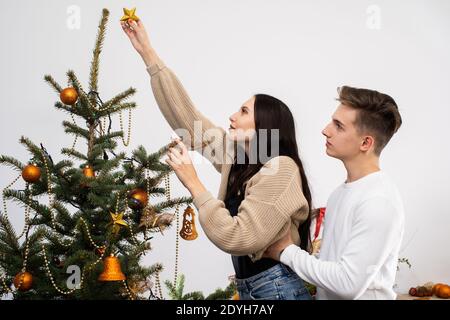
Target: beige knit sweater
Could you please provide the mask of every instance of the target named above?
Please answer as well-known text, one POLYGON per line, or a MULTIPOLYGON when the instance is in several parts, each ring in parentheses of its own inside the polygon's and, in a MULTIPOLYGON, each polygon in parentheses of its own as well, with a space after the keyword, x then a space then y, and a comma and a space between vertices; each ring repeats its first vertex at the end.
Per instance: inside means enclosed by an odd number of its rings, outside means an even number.
MULTIPOLYGON (((308 204, 303 194, 298 166, 290 157, 284 156, 275 157, 266 163, 261 170, 252 177, 248 182, 245 189, 245 196, 238 210, 238 215, 233 217, 225 207, 224 202, 229 174, 234 157, 233 143, 227 143, 228 136, 224 130, 214 125, 195 108, 184 88, 176 76, 163 62, 159 61, 147 67, 151 80, 152 89, 159 108, 171 127, 175 130, 182 128, 188 131, 194 139, 194 121, 201 121, 202 132, 195 137, 197 141, 210 143, 207 148, 211 148, 217 152, 202 152, 221 174, 221 181, 217 199, 208 190, 192 200, 199 213, 199 221, 207 237, 220 249, 233 255, 249 255, 253 261, 259 260, 267 247, 274 242, 282 237, 290 227, 294 242, 299 245, 300 241, 297 227, 306 220, 308 215, 308 204)), ((199 149, 192 141, 190 149, 199 149)))

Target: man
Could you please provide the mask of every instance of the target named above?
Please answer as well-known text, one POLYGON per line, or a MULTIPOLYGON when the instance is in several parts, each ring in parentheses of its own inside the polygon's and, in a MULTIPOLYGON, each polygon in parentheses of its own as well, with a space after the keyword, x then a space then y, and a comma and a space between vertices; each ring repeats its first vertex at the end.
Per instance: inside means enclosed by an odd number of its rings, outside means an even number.
POLYGON ((398 191, 394 184, 384 172, 380 170, 379 160, 381 152, 401 125, 402 121, 396 103, 390 96, 371 90, 343 86, 339 91, 340 104, 333 115, 332 120, 322 132, 326 139, 326 154, 342 161, 347 171, 347 180, 333 192, 328 201, 322 242, 319 259, 294 245, 289 234, 268 248, 264 255, 286 264, 303 279, 317 286, 317 299, 395 299, 396 295, 393 289, 399 252, 404 230, 404 214, 402 202, 398 191))

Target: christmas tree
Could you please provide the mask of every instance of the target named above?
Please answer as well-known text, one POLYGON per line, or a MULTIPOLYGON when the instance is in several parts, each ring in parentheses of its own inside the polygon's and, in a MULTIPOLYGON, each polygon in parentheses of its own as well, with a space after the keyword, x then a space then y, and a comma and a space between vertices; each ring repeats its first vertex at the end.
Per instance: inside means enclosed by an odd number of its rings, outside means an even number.
POLYGON ((6 165, 20 173, 3 191, 3 207, 0 214, 0 296, 10 293, 14 299, 139 299, 149 292, 154 296, 149 284, 151 278, 156 277, 156 292, 161 298, 161 288, 158 275, 162 268, 160 263, 149 266, 142 266, 142 256, 151 249, 150 240, 171 225, 175 216, 178 225, 178 211, 181 205, 189 205, 193 199, 186 197, 171 199, 169 176, 172 169, 160 160, 170 146, 166 145, 156 152, 148 154, 143 146, 139 146, 129 157, 125 152, 115 152, 119 139, 128 147, 130 137, 131 111, 137 105, 127 100, 136 92, 132 87, 103 103, 98 90, 99 63, 109 14, 107 9, 103 9, 90 68, 89 81, 89 91, 85 91, 73 71, 67 71, 69 87, 64 89, 50 76, 45 76, 45 80, 59 95, 61 101, 56 102, 55 107, 68 113, 73 121, 63 121, 65 132, 74 136, 74 142, 71 148, 63 148, 60 153, 67 158, 56 163, 41 142, 39 146, 26 137, 19 139, 31 155, 27 165, 10 156, 0 156, 0 163, 6 165), (9 219, 7 208, 10 203, 16 203, 25 208, 24 227, 21 233, 17 235, 9 219), (122 112, 127 110, 130 114, 127 140, 123 129, 122 112), (75 149, 78 137, 87 141, 87 154, 75 149), (112 131, 112 117, 119 113, 121 131, 112 131), (23 182, 24 188, 13 189, 14 184, 23 182), (81 119, 86 127, 78 126, 75 121, 81 119), (157 203, 151 198, 164 197, 157 203))

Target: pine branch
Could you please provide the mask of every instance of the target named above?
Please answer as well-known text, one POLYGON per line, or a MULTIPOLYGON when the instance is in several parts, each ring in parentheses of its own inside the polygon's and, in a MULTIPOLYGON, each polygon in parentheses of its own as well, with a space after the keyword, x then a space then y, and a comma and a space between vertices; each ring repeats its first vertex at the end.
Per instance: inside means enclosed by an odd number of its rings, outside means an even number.
MULTIPOLYGON (((136 93, 136 89, 132 88, 130 88, 117 95, 113 98, 109 100, 104 103, 102 108, 103 110, 111 108, 116 106, 136 93)), ((107 113, 110 113, 110 110, 107 110, 109 111, 105 114, 103 115, 107 115, 107 113)))
POLYGON ((143 145, 139 145, 136 149, 132 151, 132 156, 145 166, 145 164, 147 160, 147 152, 143 145))
POLYGON ((94 143, 97 144, 102 144, 110 140, 115 138, 119 138, 123 136, 123 132, 121 131, 116 131, 108 134, 106 134, 100 137, 96 138, 94 143))
POLYGON ((161 158, 162 157, 167 153, 168 149, 164 148, 162 148, 156 152, 151 154, 147 157, 146 162, 147 164, 148 162, 149 166, 152 164, 160 164, 159 161, 161 158))
POLYGON ((62 148, 61 151, 61 153, 66 155, 69 156, 79 159, 79 160, 88 161, 88 158, 83 154, 70 148, 62 148))
POLYGON ((18 251, 20 247, 19 242, 18 244, 17 236, 12 225, 5 215, 0 213, 0 240, 6 244, 12 249, 10 250, 18 251))
POLYGON ((164 209, 171 208, 175 207, 178 203, 179 205, 184 204, 191 204, 193 200, 189 197, 181 197, 179 198, 172 199, 169 201, 165 201, 157 204, 153 206, 156 212, 163 212, 164 209))
POLYGON ((21 172, 25 166, 24 164, 16 159, 9 156, 2 156, 4 155, 0 156, 0 164, 3 164, 7 166, 11 167, 15 170, 21 172))
POLYGON ((73 165, 72 161, 68 160, 61 160, 56 164, 54 165, 53 170, 55 171, 59 171, 66 167, 72 167, 73 165))
POLYGON ((184 274, 181 274, 177 280, 176 289, 176 294, 178 298, 178 300, 182 299, 183 295, 184 287, 185 278, 184 274))
POLYGON ((87 197, 88 202, 95 207, 100 207, 105 211, 109 210, 107 209, 109 208, 105 205, 105 201, 104 197, 100 196, 97 195, 92 192, 90 192, 87 197))
POLYGON ((102 17, 100 23, 98 27, 98 32, 95 47, 93 53, 93 58, 91 64, 89 85, 90 91, 98 91, 98 82, 99 62, 99 58, 102 48, 106 29, 106 25, 108 21, 109 13, 108 9, 103 9, 102 13, 102 17))
POLYGON ((35 158, 41 160, 39 161, 43 161, 43 157, 41 149, 37 146, 29 139, 23 136, 22 136, 19 141, 24 145, 25 145, 29 152, 34 155, 35 158))
POLYGON ((104 164, 99 173, 99 178, 106 175, 108 173, 115 168, 117 168, 120 164, 120 163, 125 157, 126 156, 125 153, 119 153, 114 159, 110 160, 104 164))
POLYGON ((45 74, 44 79, 58 94, 63 90, 61 86, 57 83, 51 75, 46 75, 45 74))
POLYGON ((56 222, 58 223, 65 228, 66 232, 67 233, 71 233, 74 228, 75 228, 76 224, 76 223, 73 219, 70 213, 59 201, 55 201, 54 205, 54 209, 58 212, 55 218, 56 222))
POLYGON ((232 281, 224 290, 220 288, 217 289, 217 290, 206 297, 206 300, 229 300, 234 294, 236 290, 236 286, 232 281))
POLYGON ((163 269, 163 265, 159 263, 155 263, 155 264, 149 267, 149 271, 151 274, 158 273, 162 272, 164 268, 163 269))
POLYGON ((81 112, 81 109, 78 108, 73 106, 68 106, 58 101, 59 102, 55 102, 55 108, 62 110, 66 112, 70 115, 70 114, 74 114, 81 117, 84 117, 84 113, 81 112))
POLYGON ((89 131, 78 126, 68 121, 63 121, 63 125, 65 128, 65 132, 68 133, 72 133, 83 137, 87 140, 89 140, 89 131))
POLYGON ((199 291, 193 291, 195 292, 191 292, 184 295, 182 300, 203 300, 205 299, 203 293, 199 291))
POLYGON ((176 288, 169 280, 165 280, 164 283, 169 292, 168 291, 170 298, 171 296, 172 300, 178 300, 176 289, 176 288))
MULTIPOLYGON (((33 251, 32 253, 31 249, 36 246, 36 251, 40 251, 41 250, 40 245, 41 241, 45 238, 45 236, 47 233, 46 229, 42 226, 40 226, 36 228, 36 230, 29 236, 28 243, 29 241, 30 250, 29 257, 33 255, 33 251)), ((25 241, 22 245, 22 249, 25 249, 26 244, 25 241)))

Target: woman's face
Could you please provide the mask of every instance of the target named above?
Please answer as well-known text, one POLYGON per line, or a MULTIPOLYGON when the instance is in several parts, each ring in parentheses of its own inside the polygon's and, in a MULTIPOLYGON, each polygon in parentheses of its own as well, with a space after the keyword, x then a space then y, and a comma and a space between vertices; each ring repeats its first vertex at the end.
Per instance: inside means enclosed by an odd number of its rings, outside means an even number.
POLYGON ((230 121, 229 133, 232 140, 237 141, 249 141, 254 136, 255 132, 255 124, 254 109, 255 97, 253 96, 243 104, 237 112, 231 115, 229 119, 230 121))

